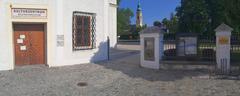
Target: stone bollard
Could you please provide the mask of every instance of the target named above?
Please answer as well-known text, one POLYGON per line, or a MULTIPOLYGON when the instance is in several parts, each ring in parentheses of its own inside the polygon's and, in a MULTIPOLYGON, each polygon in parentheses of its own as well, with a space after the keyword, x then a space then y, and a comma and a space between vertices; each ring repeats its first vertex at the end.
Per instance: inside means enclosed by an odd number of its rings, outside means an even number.
POLYGON ((222 24, 218 27, 215 29, 216 33, 216 55, 217 69, 219 73, 220 71, 220 74, 228 75, 230 72, 230 56, 231 40, 231 32, 233 29, 227 25, 223 23, 224 24, 222 24))
POLYGON ((160 63, 159 65, 161 58, 162 60, 163 52, 163 32, 161 28, 156 26, 152 27, 150 27, 140 32, 141 51, 141 67, 153 69, 159 69, 160 67, 160 63))

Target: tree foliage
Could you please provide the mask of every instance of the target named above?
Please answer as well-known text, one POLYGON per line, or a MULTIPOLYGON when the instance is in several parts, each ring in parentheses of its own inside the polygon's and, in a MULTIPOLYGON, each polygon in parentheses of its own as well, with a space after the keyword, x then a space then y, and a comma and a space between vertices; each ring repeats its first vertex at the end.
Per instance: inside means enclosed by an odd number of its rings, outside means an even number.
POLYGON ((165 18, 162 20, 162 24, 169 30, 169 33, 177 33, 178 29, 178 17, 176 16, 172 13, 169 21, 167 18, 165 18))
POLYGON ((119 5, 121 1, 122 0, 117 0, 117 5, 119 5))
POLYGON ((182 32, 198 33, 206 31, 206 27, 208 23, 209 19, 208 11, 207 9, 207 5, 205 1, 203 0, 181 0, 181 6, 176 9, 177 11, 177 15, 179 18, 179 31, 182 32))
POLYGON ((240 30, 240 0, 181 0, 181 6, 176 8, 177 14, 177 15, 179 18, 179 31, 182 32, 193 32, 200 33, 215 34, 214 29, 222 23, 225 23, 229 25, 234 28, 234 32, 239 32, 240 30))
POLYGON ((229 25, 234 28, 234 32, 239 32, 240 30, 240 13, 240 1, 238 0, 205 0, 207 4, 208 12, 211 22, 209 22, 209 32, 214 32, 214 29, 219 26, 223 22, 229 25))
POLYGON ((225 8, 225 15, 224 13, 226 20, 226 22, 232 27, 233 27, 235 32, 240 32, 240 1, 238 0, 224 0, 223 5, 226 5, 224 6, 225 8))
MULTIPOLYGON (((117 13, 117 29, 118 35, 124 35, 129 34, 129 33, 131 26, 131 24, 130 26, 131 22, 130 20, 134 15, 131 9, 127 8, 118 8, 117 13)), ((118 0, 117 3, 119 4, 121 0, 118 0)))
POLYGON ((225 10, 223 2, 225 0, 206 0, 208 12, 210 21, 209 24, 210 22, 210 31, 213 31, 214 29, 215 28, 223 22, 226 22, 225 18, 226 14, 225 15, 225 10))

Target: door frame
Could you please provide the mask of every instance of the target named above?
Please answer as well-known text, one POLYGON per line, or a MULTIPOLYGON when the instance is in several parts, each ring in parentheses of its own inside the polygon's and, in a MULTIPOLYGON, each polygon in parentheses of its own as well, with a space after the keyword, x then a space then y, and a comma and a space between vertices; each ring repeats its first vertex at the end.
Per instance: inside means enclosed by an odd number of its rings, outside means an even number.
POLYGON ((15 31, 14 26, 17 24, 40 24, 44 26, 44 32, 43 30, 44 34, 44 58, 45 56, 44 60, 44 64, 42 65, 48 66, 47 62, 48 60, 47 56, 49 55, 47 55, 48 51, 47 48, 48 48, 47 44, 48 46, 47 39, 47 29, 48 31, 47 27, 47 23, 45 22, 12 22, 12 29, 13 35, 12 33, 12 38, 14 42, 13 43, 13 48, 14 50, 13 51, 14 69, 16 65, 17 67, 16 62, 15 54, 16 56, 15 52, 16 54, 15 49, 15 45, 14 41, 15 43, 14 38, 15 40, 14 36, 15 34, 14 33, 15 31))

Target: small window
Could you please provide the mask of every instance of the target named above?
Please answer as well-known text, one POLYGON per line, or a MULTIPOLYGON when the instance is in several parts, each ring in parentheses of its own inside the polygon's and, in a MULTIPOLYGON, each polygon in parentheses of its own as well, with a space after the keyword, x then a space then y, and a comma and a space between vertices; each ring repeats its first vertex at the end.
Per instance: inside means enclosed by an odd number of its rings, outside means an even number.
POLYGON ((95 14, 89 13, 78 12, 74 12, 73 15, 73 50, 84 50, 93 49, 95 46, 95 14))

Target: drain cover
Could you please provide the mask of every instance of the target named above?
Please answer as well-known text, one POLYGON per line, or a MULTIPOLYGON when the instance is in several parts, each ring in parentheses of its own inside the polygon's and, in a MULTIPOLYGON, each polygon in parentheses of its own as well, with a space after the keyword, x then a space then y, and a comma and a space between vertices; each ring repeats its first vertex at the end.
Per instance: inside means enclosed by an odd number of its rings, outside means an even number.
POLYGON ((80 82, 76 84, 78 85, 76 86, 83 87, 84 87, 88 85, 87 82, 80 82))

